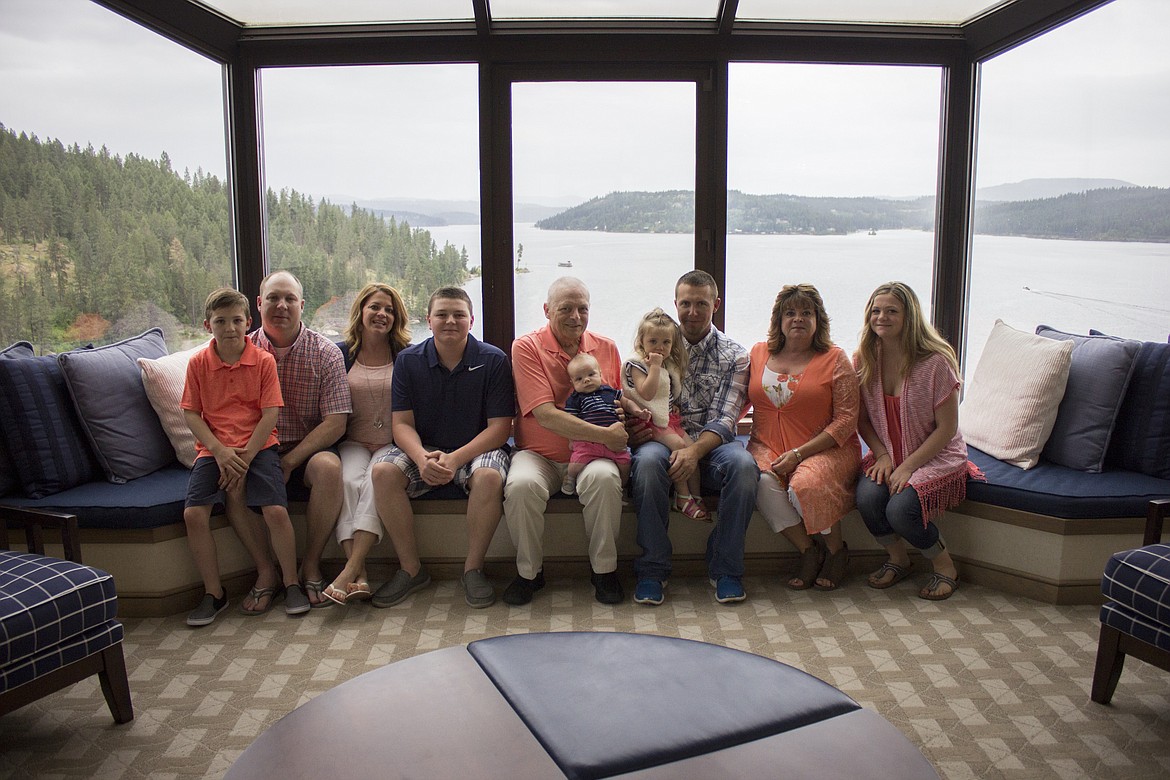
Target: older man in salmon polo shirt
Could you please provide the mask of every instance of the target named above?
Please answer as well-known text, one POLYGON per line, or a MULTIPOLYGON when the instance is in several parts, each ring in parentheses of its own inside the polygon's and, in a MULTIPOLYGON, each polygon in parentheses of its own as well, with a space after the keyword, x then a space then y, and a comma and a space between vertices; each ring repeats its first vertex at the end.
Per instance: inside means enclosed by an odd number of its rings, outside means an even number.
MULTIPOLYGON (((505 487, 504 514, 509 533, 517 549, 517 576, 503 593, 503 600, 510 605, 527 604, 544 585, 543 556, 544 513, 549 497, 559 489, 569 464, 569 440, 596 442, 618 452, 627 446, 627 432, 620 422, 606 428, 594 425, 565 412, 563 407, 573 388, 566 365, 579 353, 591 354, 598 362, 605 383, 619 388, 619 353, 613 340, 587 331, 590 299, 586 286, 577 278, 563 277, 551 283, 544 309, 548 324, 531 333, 518 337, 512 345, 512 360, 518 407, 514 433, 516 447, 505 487)), ((625 597, 618 577, 616 539, 620 525, 622 487, 617 465, 609 459, 597 459, 587 464, 577 479, 577 494, 582 506, 597 601, 607 604, 620 603, 625 597)))

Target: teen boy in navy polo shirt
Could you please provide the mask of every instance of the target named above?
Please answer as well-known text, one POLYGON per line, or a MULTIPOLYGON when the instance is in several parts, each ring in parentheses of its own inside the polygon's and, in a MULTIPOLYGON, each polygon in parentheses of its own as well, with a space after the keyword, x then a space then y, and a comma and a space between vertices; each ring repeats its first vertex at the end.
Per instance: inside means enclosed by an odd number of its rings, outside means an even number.
POLYGON ((483 573, 484 556, 502 515, 502 491, 510 459, 507 443, 515 413, 514 389, 510 364, 504 352, 469 335, 473 320, 471 300, 463 289, 444 286, 430 297, 426 319, 433 336, 401 351, 396 358, 391 387, 394 449, 371 465, 376 507, 399 559, 400 570, 373 595, 374 607, 387 607, 399 603, 409 595, 431 583, 429 574, 419 559, 410 500, 452 481, 468 495, 468 554, 462 579, 467 604, 478 609, 495 603, 494 589, 483 573))

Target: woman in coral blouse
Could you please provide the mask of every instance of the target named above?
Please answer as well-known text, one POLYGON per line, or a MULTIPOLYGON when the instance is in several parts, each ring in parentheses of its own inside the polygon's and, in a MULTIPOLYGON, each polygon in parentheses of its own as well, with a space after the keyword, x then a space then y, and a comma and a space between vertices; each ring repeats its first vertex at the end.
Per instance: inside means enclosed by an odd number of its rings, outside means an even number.
POLYGON ((848 549, 842 537, 839 520, 854 507, 854 491, 860 459, 860 448, 857 437, 858 385, 856 373, 846 353, 831 342, 828 317, 820 293, 811 284, 786 285, 775 299, 767 341, 756 344, 751 351, 751 370, 748 391, 754 412, 748 449, 762 471, 756 505, 774 531, 781 533, 801 552, 798 571, 787 583, 790 588, 833 590, 840 584, 848 565, 848 549))
POLYGON ((862 401, 859 430, 870 451, 862 465, 865 473, 857 485, 856 503, 869 531, 886 549, 890 558, 868 580, 870 587, 885 589, 905 579, 912 569, 907 545, 916 548, 933 565, 934 573, 918 595, 931 601, 949 598, 958 587, 958 573, 933 520, 965 498, 968 475, 981 480, 984 476, 967 458, 966 446, 958 429, 959 388, 958 365, 953 349, 925 319, 915 292, 902 282, 892 282, 879 286, 870 297, 854 362, 859 372, 862 401))

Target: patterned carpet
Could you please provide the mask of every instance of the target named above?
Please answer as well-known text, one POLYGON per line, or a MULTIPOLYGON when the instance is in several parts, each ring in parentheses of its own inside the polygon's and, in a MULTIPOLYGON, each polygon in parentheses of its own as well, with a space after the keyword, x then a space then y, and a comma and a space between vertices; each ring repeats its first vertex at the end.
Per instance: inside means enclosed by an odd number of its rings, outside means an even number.
MULTIPOLYGON (((125 778, 220 777, 247 746, 279 717, 344 680, 412 655, 489 636, 518 632, 584 630, 656 633, 718 643, 785 662, 816 675, 888 719, 917 745, 944 778, 1164 778, 1170 775, 1170 674, 1129 658, 1112 706, 1102 707, 1088 700, 1097 640, 1096 606, 1053 607, 967 584, 948 603, 917 600, 909 582, 888 591, 872 591, 856 576, 836 593, 787 591, 776 577, 748 577, 749 600, 739 605, 717 606, 707 583, 698 577, 671 581, 663 607, 597 605, 586 580, 553 579, 528 608, 468 609, 454 580, 440 581, 394 608, 378 611, 367 604, 318 610, 300 619, 287 619, 279 607, 261 618, 245 618, 231 609, 208 629, 188 630, 182 617, 126 620, 125 648, 137 719, 123 727, 113 724, 95 677, 0 719, 0 777, 80 777, 125 778)), ((777 756, 777 777, 783 774, 783 756, 777 756)))

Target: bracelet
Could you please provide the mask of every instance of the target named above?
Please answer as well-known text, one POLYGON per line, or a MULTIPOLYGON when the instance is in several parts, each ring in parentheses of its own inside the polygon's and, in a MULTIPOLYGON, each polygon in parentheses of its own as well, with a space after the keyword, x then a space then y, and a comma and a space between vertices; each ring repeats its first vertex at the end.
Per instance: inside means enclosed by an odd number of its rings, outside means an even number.
POLYGON ((803 456, 799 449, 800 448, 794 448, 790 451, 797 456, 798 463, 803 462, 803 456))
POLYGON ((892 461, 892 455, 891 457, 889 451, 885 452, 880 455, 875 456, 875 462, 881 458, 882 457, 890 457, 892 461))

